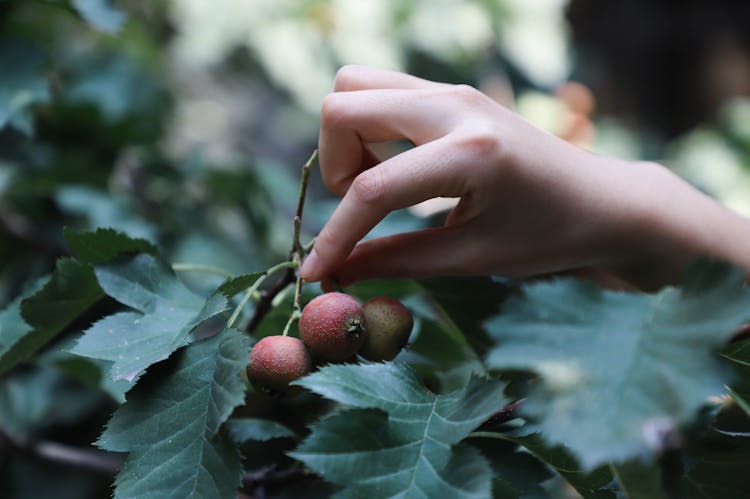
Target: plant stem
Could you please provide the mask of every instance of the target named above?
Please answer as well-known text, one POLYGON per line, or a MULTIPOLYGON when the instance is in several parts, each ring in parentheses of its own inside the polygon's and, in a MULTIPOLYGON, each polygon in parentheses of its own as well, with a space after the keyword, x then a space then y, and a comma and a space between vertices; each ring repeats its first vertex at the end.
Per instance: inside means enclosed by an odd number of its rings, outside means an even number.
POLYGON ((293 270, 300 267, 305 255, 310 251, 313 241, 304 247, 300 242, 301 223, 311 166, 317 158, 317 150, 315 150, 302 168, 297 207, 294 219, 294 228, 292 246, 289 253, 288 270, 269 290, 260 292, 260 296, 253 316, 245 328, 246 332, 253 332, 271 309, 274 298, 296 280, 295 290, 294 309, 284 330, 286 335, 294 320, 299 319, 300 299, 302 282, 301 275, 293 270))
POLYGON ((295 261, 285 261, 270 268, 263 272, 263 273, 247 290, 245 294, 233 312, 227 324, 228 329, 229 328, 233 327, 241 311, 268 276, 282 269, 293 269, 298 267, 298 263, 295 261))
POLYGON ((254 314, 245 329, 248 333, 252 333, 262 321, 265 316, 272 308, 272 303, 275 298, 291 284, 295 282, 295 272, 290 267, 274 284, 270 289, 266 290, 260 291, 260 297, 256 305, 254 314))
MULTIPOLYGON (((301 180, 296 213, 294 219, 294 228, 292 246, 290 253, 292 260, 297 263, 298 268, 300 268, 306 253, 305 247, 301 244, 300 239, 301 225, 307 189, 311 167, 317 156, 317 148, 302 168, 301 180)), ((289 318, 283 331, 283 335, 287 336, 293 322, 301 317, 301 297, 302 279, 301 274, 297 271, 295 287, 293 311, 289 318)))
POLYGON ((234 277, 231 273, 218 267, 200 264, 182 263, 172 264, 172 270, 179 272, 201 272, 210 273, 221 276, 227 279, 234 277))
POLYGON ((28 440, 20 438, 4 431, 0 430, 0 449, 3 442, 7 443, 11 451, 34 456, 63 465, 112 475, 116 473, 122 463, 120 456, 91 448, 79 448, 55 442, 40 440, 28 440))
POLYGON ((299 318, 301 314, 295 309, 290 316, 284 328, 282 335, 284 336, 288 336, 289 331, 293 322, 299 318))
POLYGON ((290 258, 292 253, 300 254, 304 253, 304 249, 300 242, 300 238, 301 224, 310 172, 312 165, 317 158, 318 152, 316 148, 313 152, 307 162, 303 165, 302 170, 298 198, 298 202, 296 212, 294 219, 294 229, 292 245, 292 249, 290 253, 290 258))

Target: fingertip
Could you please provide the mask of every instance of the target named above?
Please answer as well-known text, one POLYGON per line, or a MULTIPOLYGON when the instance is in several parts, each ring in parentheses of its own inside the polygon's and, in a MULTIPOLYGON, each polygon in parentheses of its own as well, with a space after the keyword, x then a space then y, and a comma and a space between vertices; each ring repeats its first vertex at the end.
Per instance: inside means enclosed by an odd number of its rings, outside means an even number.
POLYGON ((305 259, 304 259, 302 267, 300 269, 300 274, 305 281, 310 282, 314 282, 318 281, 322 278, 321 263, 316 251, 314 247, 305 259))

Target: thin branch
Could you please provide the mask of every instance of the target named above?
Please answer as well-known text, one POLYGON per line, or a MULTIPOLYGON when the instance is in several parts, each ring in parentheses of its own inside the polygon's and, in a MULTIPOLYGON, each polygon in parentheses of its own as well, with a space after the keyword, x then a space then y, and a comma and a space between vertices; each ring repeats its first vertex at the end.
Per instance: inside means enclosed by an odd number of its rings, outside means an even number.
POLYGON ((227 323, 227 327, 231 328, 233 326, 242 310, 268 276, 282 269, 287 269, 294 273, 294 270, 298 265, 296 261, 285 261, 270 268, 263 272, 263 274, 255 281, 253 285, 249 287, 227 323))
POLYGON ((5 442, 12 451, 36 457, 70 467, 79 468, 110 475, 116 474, 123 461, 115 455, 106 452, 93 449, 81 448, 50 441, 38 440, 39 441, 22 439, 0 430, 0 441, 5 442))
POLYGON ((302 219, 307 188, 309 181, 310 172, 312 165, 317 158, 318 152, 316 149, 302 168, 299 194, 298 195, 298 202, 296 212, 294 219, 294 231, 293 236, 292 249, 290 253, 290 258, 295 251, 299 255, 304 254, 304 249, 300 241, 301 223, 302 219))
POLYGON ((270 289, 260 291, 260 296, 255 308, 253 316, 246 328, 246 332, 251 333, 256 330, 259 325, 271 309, 273 299, 290 284, 295 282, 296 275, 294 269, 288 269, 274 284, 270 289))

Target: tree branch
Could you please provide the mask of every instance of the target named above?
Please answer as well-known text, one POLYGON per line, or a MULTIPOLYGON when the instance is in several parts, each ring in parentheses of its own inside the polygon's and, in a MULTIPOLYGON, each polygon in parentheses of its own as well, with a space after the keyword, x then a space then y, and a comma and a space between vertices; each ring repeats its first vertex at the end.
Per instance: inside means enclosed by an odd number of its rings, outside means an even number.
POLYGON ((12 452, 35 457, 60 464, 65 466, 84 469, 108 475, 115 475, 123 461, 117 456, 108 452, 71 446, 51 441, 22 439, 0 430, 0 441, 3 447, 8 446, 12 452))

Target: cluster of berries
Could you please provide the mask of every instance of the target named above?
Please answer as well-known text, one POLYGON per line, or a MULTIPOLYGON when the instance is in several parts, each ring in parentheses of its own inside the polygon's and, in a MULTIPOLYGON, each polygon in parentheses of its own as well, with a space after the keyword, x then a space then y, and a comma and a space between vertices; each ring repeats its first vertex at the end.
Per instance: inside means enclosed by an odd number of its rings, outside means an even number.
POLYGON ((407 343, 413 324, 413 318, 408 309, 398 301, 387 297, 378 297, 369 300, 362 305, 357 299, 344 293, 333 292, 318 296, 309 302, 303 310, 299 321, 300 339, 279 335, 265 337, 256 344, 252 350, 247 371, 248 378, 256 388, 265 392, 277 393, 287 391, 291 382, 309 373, 313 367, 313 357, 330 362, 354 360, 357 354, 371 361, 392 360, 407 343))

